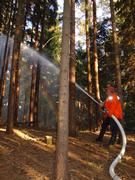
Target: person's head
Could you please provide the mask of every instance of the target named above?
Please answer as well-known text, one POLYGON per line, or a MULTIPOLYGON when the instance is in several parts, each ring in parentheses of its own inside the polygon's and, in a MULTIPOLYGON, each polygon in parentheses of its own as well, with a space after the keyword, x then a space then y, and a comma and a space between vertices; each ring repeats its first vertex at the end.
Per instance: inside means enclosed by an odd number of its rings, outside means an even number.
POLYGON ((106 92, 108 96, 114 93, 115 93, 115 89, 111 84, 107 84, 106 88, 106 92))

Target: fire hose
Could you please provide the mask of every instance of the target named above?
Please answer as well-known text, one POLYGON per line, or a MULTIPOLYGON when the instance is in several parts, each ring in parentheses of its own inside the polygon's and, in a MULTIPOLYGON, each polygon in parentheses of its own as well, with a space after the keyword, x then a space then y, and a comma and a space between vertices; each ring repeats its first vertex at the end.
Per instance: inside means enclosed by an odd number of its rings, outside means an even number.
MULTIPOLYGON (((109 173, 113 180, 121 180, 121 179, 115 172, 115 168, 116 166, 120 161, 124 155, 125 153, 127 141, 125 132, 122 126, 117 118, 113 115, 110 117, 114 120, 118 127, 120 131, 122 138, 122 145, 120 153, 119 153, 115 159, 114 159, 109 168, 109 173)), ((76 83, 76 87, 79 89, 85 94, 94 102, 100 106, 100 103, 94 98, 81 87, 77 84, 76 83)))

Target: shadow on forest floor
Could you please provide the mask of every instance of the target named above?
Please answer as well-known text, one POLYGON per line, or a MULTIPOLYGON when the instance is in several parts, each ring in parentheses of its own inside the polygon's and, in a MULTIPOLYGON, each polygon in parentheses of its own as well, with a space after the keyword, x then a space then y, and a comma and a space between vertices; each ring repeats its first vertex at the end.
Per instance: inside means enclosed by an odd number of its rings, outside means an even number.
MULTIPOLYGON (((5 180, 10 180, 8 179, 17 180, 25 180, 29 179, 42 180, 52 179, 54 173, 55 152, 55 148, 56 134, 52 132, 45 132, 40 130, 26 129, 15 129, 14 134, 12 135, 7 135, 4 130, 5 129, 0 129, 0 179, 5 180), (45 135, 53 135, 53 145, 47 145, 45 142, 45 135)), ((107 147, 100 143, 95 143, 96 133, 91 133, 87 131, 85 132, 81 132, 77 138, 69 138, 69 156, 68 163, 69 169, 70 179, 75 180, 107 180, 112 179, 109 177, 108 170, 109 166, 114 158, 120 150, 120 146, 116 145, 110 148, 107 147)), ((122 179, 129 180, 135 179, 134 169, 135 165, 135 135, 128 135, 128 142, 126 154, 122 160, 122 161, 116 168, 117 173, 122 179)), ((105 137, 105 142, 109 141, 108 140, 108 136, 105 137)))

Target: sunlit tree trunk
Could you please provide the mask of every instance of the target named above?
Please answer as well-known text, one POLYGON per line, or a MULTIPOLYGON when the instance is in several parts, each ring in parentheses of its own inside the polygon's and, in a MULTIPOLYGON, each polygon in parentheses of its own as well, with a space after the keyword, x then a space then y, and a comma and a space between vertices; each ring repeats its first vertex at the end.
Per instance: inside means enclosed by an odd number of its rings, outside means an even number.
POLYGON ((39 22, 37 22, 35 29, 35 39, 34 48, 37 49, 38 49, 38 45, 39 31, 39 22))
MULTIPOLYGON (((91 9, 90 4, 88 0, 85 0, 85 22, 86 38, 86 45, 87 61, 87 74, 88 92, 90 94, 92 94, 92 81, 91 68, 91 64, 90 49, 90 34, 89 30, 90 26, 90 11, 91 9)), ((92 127, 92 100, 91 102, 89 98, 88 101, 88 105, 89 121, 89 128, 91 131, 92 127)))
POLYGON ((114 5, 113 0, 110 0, 110 6, 111 14, 112 26, 113 38, 114 54, 116 69, 116 81, 118 92, 121 97, 122 100, 122 96, 121 81, 121 72, 120 65, 119 50, 119 43, 116 30, 115 14, 114 9, 114 5))
POLYGON ((64 9, 63 26, 62 45, 61 59, 60 74, 60 80, 59 97, 59 101, 58 120, 58 129, 57 134, 56 153, 56 180, 65 180, 69 179, 68 176, 67 164, 68 146, 68 133, 69 113, 69 63, 70 43, 70 16, 71 4, 70 0, 65 0, 64 3, 64 9))
POLYGON ((23 0, 19 0, 18 3, 18 10, 16 18, 16 27, 14 41, 13 53, 12 60, 11 72, 10 83, 9 93, 8 106, 7 126, 7 131, 8 133, 12 133, 13 129, 14 116, 15 108, 15 104, 17 88, 18 86, 16 84, 18 77, 18 75, 19 71, 18 71, 20 56, 20 48, 22 39, 24 18, 24 13, 25 1, 23 0))
MULTIPOLYGON (((96 41, 97 33, 97 22, 96 7, 96 0, 93 0, 93 31, 94 29, 93 36, 93 52, 94 68, 94 85, 95 97, 99 102, 100 100, 100 96, 99 81, 99 77, 98 66, 98 62, 97 47, 96 41)), ((99 111, 97 111, 98 108, 100 108, 96 105, 95 104, 96 108, 96 124, 98 128, 99 116, 99 111)))
POLYGON ((75 54, 75 0, 71 0, 71 18, 70 35, 70 56, 69 73, 69 135, 72 136, 76 136, 77 134, 76 120, 75 113, 75 106, 76 90, 76 85, 75 87, 76 80, 75 76, 76 74, 76 70, 75 57, 76 59, 75 54))

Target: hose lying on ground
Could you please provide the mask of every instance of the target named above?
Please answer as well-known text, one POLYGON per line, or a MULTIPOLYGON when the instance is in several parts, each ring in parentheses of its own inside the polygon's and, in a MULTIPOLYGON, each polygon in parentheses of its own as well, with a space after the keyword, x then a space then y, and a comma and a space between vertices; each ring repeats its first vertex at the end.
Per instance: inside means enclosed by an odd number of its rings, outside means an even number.
POLYGON ((117 156, 113 161, 111 165, 110 166, 109 170, 110 176, 111 176, 113 180, 120 180, 120 179, 119 175, 118 177, 114 170, 117 164, 119 163, 123 156, 124 156, 127 142, 125 133, 123 128, 118 119, 113 115, 112 114, 112 119, 115 121, 118 126, 119 129, 121 133, 122 139, 122 147, 120 152, 117 156))

